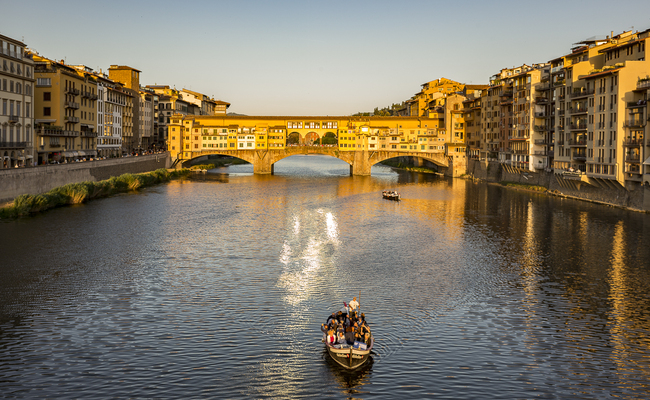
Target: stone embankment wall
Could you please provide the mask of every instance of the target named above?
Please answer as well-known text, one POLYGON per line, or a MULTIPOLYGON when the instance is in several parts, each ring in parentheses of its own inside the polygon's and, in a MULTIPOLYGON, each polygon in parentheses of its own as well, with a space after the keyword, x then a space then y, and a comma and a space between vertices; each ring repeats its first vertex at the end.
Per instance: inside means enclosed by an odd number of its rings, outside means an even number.
POLYGON ((8 202, 23 194, 39 194, 47 192, 53 188, 62 186, 67 184, 88 181, 99 181, 127 173, 140 173, 152 171, 161 168, 170 168, 171 161, 168 153, 150 155, 101 160, 67 164, 38 166, 27 168, 8 169, 0 170, 0 202, 8 202))
POLYGON ((489 182, 512 182, 521 184, 538 186, 547 188, 551 194, 611 205, 641 211, 650 211, 650 188, 643 186, 635 190, 628 190, 619 186, 612 185, 608 187, 602 186, 594 186, 578 181, 567 181, 551 172, 525 172, 509 168, 497 162, 491 162, 471 160, 468 163, 467 175, 476 179, 489 182))

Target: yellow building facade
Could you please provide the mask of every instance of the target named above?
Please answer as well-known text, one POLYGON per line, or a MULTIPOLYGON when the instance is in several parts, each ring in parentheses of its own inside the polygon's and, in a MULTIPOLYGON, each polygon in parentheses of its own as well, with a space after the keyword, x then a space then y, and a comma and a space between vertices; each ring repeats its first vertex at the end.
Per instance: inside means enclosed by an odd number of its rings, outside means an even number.
POLYGON ((173 114, 168 130, 168 149, 174 159, 188 160, 199 156, 206 152, 224 150, 280 150, 290 147, 310 146, 335 147, 341 152, 374 151, 398 151, 432 153, 441 153, 445 151, 445 142, 439 138, 440 130, 437 126, 437 121, 428 118, 408 117, 303 117, 196 116, 173 114), (322 145, 315 142, 331 133, 339 142, 335 145, 322 145))

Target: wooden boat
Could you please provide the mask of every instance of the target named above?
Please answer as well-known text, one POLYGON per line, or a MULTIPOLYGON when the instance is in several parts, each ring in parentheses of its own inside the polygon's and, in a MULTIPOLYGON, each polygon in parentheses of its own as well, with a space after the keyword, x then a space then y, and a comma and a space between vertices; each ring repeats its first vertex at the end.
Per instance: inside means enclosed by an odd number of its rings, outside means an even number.
POLYGON ((384 190, 382 193, 383 198, 386 199, 398 201, 402 200, 401 199, 401 197, 399 193, 395 191, 384 190))
POLYGON ((328 353, 333 360, 341 366, 349 370, 353 370, 358 368, 365 364, 368 360, 374 344, 374 337, 370 336, 370 345, 364 350, 347 345, 343 348, 340 348, 341 345, 325 343, 328 353))

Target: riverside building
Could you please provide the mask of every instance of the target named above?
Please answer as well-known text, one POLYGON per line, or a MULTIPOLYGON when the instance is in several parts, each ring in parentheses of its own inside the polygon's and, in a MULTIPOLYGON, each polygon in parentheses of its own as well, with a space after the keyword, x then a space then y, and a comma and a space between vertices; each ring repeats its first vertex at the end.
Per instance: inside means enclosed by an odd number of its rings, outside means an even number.
POLYGON ((556 147, 554 165, 555 172, 562 179, 570 179, 601 187, 624 187, 632 190, 643 184, 650 184, 650 154, 647 136, 648 109, 647 105, 650 64, 645 55, 646 44, 650 35, 650 29, 642 32, 625 32, 598 40, 594 39, 579 42, 571 53, 552 61, 555 65, 552 70, 557 98, 556 104, 559 116, 556 123, 556 147))
POLYGON ((6 36, 0 35, 0 108, 0 169, 34 165, 34 103, 33 92, 35 80, 33 73, 33 62, 31 54, 25 52, 26 44, 6 36))
POLYGON ((32 53, 34 64, 34 75, 36 79, 34 115, 35 127, 35 141, 39 164, 51 162, 61 162, 92 157, 96 156, 97 87, 96 78, 85 68, 75 67, 40 56, 36 53, 32 53))

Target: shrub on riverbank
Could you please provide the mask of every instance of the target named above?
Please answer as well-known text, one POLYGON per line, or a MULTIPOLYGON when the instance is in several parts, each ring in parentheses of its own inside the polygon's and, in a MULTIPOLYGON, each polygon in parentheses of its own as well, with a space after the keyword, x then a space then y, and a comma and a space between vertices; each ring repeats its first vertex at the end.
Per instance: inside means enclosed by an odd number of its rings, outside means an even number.
POLYGON ((102 181, 96 182, 91 181, 69 184, 55 188, 44 194, 34 195, 25 194, 18 197, 9 205, 0 209, 0 219, 15 218, 33 213, 41 212, 49 209, 66 205, 79 204, 92 199, 106 197, 114 194, 126 192, 168 181, 172 179, 186 175, 189 170, 173 170, 159 169, 151 172, 139 174, 125 174, 102 181))
POLYGON ((503 181, 499 183, 502 184, 500 185, 528 190, 541 192, 545 192, 548 190, 546 187, 535 185, 524 184, 516 182, 503 181))
POLYGON ((216 168, 215 164, 198 164, 200 165, 195 165, 189 168, 192 170, 210 170, 216 168))

